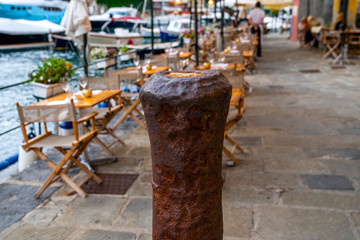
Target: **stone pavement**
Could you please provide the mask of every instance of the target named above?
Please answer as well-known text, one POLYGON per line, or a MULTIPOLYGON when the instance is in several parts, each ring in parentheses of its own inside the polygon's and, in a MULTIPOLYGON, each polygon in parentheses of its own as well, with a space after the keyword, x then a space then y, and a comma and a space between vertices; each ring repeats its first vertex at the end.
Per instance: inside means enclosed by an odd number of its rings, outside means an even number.
MULTIPOLYGON (((230 134, 245 149, 245 153, 235 155, 241 160, 241 164, 235 167, 223 167, 223 174, 225 181, 223 193, 224 239, 229 240, 251 239, 256 240, 268 239, 277 240, 291 239, 296 240, 343 240, 360 239, 360 101, 359 92, 360 60, 352 60, 356 65, 347 66, 343 69, 331 69, 318 50, 297 50, 298 45, 287 41, 278 35, 271 35, 265 38, 263 57, 257 63, 257 73, 246 78, 254 90, 246 96, 246 111, 243 118, 230 134), (299 73, 301 69, 319 69, 318 73, 299 73)), ((76 195, 68 197, 62 195, 68 188, 62 184, 56 184, 39 202, 24 201, 19 204, 19 197, 26 195, 31 197, 35 187, 40 185, 42 177, 15 177, 4 184, 27 187, 28 190, 21 195, 14 195, 0 198, 0 227, 5 226, 2 217, 18 213, 20 217, 14 224, 1 228, 0 239, 66 239, 70 240, 87 239, 122 239, 151 240, 151 167, 149 141, 145 129, 137 128, 125 137, 126 147, 117 147, 118 162, 100 166, 96 170, 101 173, 139 173, 139 177, 125 195, 90 195, 86 200, 76 195), (2 207, 13 201, 17 201, 18 205, 10 211, 2 207)), ((3 183, 0 187, 1 192, 7 188, 3 183)))

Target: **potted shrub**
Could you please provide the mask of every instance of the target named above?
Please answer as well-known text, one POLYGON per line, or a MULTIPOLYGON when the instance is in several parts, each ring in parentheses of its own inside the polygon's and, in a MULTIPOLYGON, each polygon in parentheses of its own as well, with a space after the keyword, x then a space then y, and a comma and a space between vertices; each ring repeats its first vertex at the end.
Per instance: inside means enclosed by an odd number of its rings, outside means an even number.
POLYGON ((190 44, 191 40, 195 38, 195 34, 193 30, 189 30, 191 31, 185 31, 180 35, 180 39, 182 38, 184 42, 184 44, 190 44))
POLYGON ((115 48, 112 48, 108 49, 104 47, 99 47, 101 48, 93 48, 90 53, 90 61, 95 63, 95 66, 98 68, 105 68, 116 64, 116 59, 114 58, 109 58, 111 57, 115 57, 117 53, 115 48))
POLYGON ((66 76, 71 77, 75 71, 73 67, 71 62, 67 62, 65 59, 53 57, 47 59, 43 59, 41 64, 36 69, 29 73, 29 77, 32 82, 34 89, 34 95, 38 97, 45 98, 61 93, 63 90, 60 84, 60 78, 66 76))

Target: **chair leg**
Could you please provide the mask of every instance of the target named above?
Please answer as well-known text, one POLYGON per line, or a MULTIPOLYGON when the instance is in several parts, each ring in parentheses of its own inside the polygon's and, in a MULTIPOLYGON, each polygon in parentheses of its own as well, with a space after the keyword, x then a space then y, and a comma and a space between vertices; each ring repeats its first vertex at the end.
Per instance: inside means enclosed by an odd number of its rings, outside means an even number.
POLYGON ((237 149, 242 153, 244 152, 242 148, 230 137, 226 134, 225 137, 226 140, 233 145, 234 145, 234 147, 232 151, 231 152, 231 153, 235 153, 233 152, 237 149))
POLYGON ((117 141, 118 141, 123 145, 125 146, 126 145, 124 141, 117 136, 113 131, 113 130, 106 127, 104 127, 104 130, 108 132, 108 134, 112 136, 115 140, 111 143, 110 143, 109 147, 115 143, 117 141))
MULTIPOLYGON (((96 135, 93 139, 106 151, 109 155, 113 156, 114 154, 106 144, 104 144, 96 135)), ((90 132, 90 129, 85 126, 83 126, 83 127, 86 132, 90 132)))
POLYGON ((239 160, 237 159, 236 158, 224 145, 223 148, 223 152, 233 161, 235 165, 239 164, 239 160))
POLYGON ((132 111, 140 104, 140 100, 139 98, 128 108, 124 107, 122 108, 126 111, 125 112, 121 118, 115 123, 111 129, 114 130, 130 115, 138 124, 144 128, 146 128, 146 127, 136 116, 132 114, 132 111))
POLYGON ((115 155, 114 152, 111 151, 108 146, 105 145, 98 137, 94 137, 94 139, 107 153, 112 156, 115 155))
POLYGON ((81 195, 81 196, 86 197, 86 193, 73 182, 61 169, 69 160, 73 153, 74 153, 74 149, 71 148, 64 156, 63 158, 58 165, 56 165, 52 162, 50 161, 46 161, 47 157, 46 155, 42 153, 39 149, 34 149, 35 153, 43 160, 49 165, 49 167, 53 169, 53 171, 48 177, 43 184, 34 195, 34 199, 38 199, 43 192, 44 192, 47 187, 49 187, 53 180, 56 176, 59 176, 81 195))
MULTIPOLYGON (((75 164, 82 170, 87 174, 93 178, 97 183, 101 183, 102 179, 99 177, 94 173, 90 171, 87 167, 80 163, 77 159, 81 154, 84 151, 77 150, 75 153, 74 157, 71 156, 70 158, 73 163, 75 164)), ((59 147, 57 147, 55 148, 63 154, 67 153, 66 152, 65 150, 59 147)), ((87 143, 84 144, 87 145, 89 144, 87 143)), ((85 149, 86 146, 83 148, 85 149)))
MULTIPOLYGON (((69 177, 64 173, 62 172, 60 172, 59 175, 69 186, 75 190, 78 194, 84 198, 88 197, 87 196, 86 192, 79 187, 81 186, 79 186, 69 177)), ((55 163, 53 167, 56 167, 55 163)))

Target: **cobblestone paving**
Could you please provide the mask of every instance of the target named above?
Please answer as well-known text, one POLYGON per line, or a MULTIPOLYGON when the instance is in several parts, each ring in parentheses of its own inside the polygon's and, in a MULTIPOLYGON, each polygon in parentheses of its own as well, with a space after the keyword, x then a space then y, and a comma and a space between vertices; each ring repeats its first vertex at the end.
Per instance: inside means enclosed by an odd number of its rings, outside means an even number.
MULTIPOLYGON (((306 240, 310 239, 325 240, 345 240, 360 239, 360 105, 359 92, 360 60, 352 60, 355 64, 342 69, 332 70, 326 60, 322 60, 320 50, 297 50, 298 45, 287 41, 277 34, 266 38, 263 54, 265 56, 257 61, 257 73, 246 78, 254 90, 246 96, 246 111, 243 118, 230 134, 238 142, 243 146, 245 153, 235 155, 241 160, 241 164, 235 167, 223 167, 225 182, 223 189, 224 239, 229 240, 271 240, 306 240), (321 73, 299 73, 300 69, 319 69, 321 73)), ((35 207, 28 207, 25 215, 0 233, 0 239, 65 239, 69 240, 90 239, 122 239, 151 240, 151 167, 149 142, 146 130, 137 128, 125 137, 126 146, 117 146, 118 162, 100 166, 95 169, 101 173, 139 173, 139 177, 124 196, 101 195, 90 195, 86 200, 76 195, 68 197, 62 195, 68 188, 60 183, 54 187, 61 187, 35 207)), ((39 177, 15 177, 5 183, 10 185, 29 186, 40 186, 39 177)), ((3 214, 8 210, 1 208, 3 214)))

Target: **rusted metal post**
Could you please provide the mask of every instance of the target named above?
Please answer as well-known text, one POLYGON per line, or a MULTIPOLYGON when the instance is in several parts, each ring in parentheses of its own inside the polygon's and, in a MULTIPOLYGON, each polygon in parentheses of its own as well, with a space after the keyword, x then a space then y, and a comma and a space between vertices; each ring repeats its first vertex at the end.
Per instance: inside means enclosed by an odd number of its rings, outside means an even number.
POLYGON ((140 91, 141 102, 144 110, 151 144, 151 152, 153 177, 152 181, 153 189, 153 240, 198 240, 202 239, 211 240, 223 240, 222 199, 222 150, 224 134, 224 129, 228 112, 231 95, 231 85, 225 77, 218 71, 192 71, 190 72, 161 72, 152 76, 144 85, 140 91))

